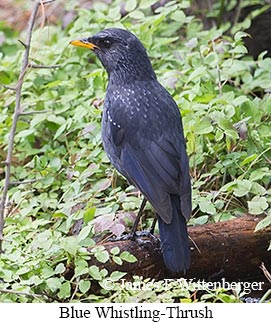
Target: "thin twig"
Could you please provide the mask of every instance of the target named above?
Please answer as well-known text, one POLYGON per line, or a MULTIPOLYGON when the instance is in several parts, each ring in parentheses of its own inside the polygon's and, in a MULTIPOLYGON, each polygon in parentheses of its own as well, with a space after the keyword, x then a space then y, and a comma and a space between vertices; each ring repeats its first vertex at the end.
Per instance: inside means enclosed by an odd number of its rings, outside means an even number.
POLYGON ((271 285, 271 275, 270 273, 265 266, 263 262, 262 262, 260 266, 260 268, 263 272, 263 273, 267 279, 270 283, 271 285))
POLYGON ((241 11, 242 7, 241 9, 242 0, 238 0, 237 3, 236 7, 235 8, 235 13, 233 22, 233 26, 235 26, 238 22, 240 17, 241 11))
POLYGON ((44 27, 46 18, 45 13, 45 9, 43 1, 40 1, 41 13, 42 20, 41 21, 40 28, 43 28, 44 27))
POLYGON ((59 302, 59 300, 58 298, 51 295, 49 295, 46 293, 37 294, 35 293, 31 293, 18 291, 6 289, 0 289, 0 293, 13 294, 18 295, 22 295, 38 299, 39 301, 41 297, 42 298, 42 302, 44 302, 44 298, 53 300, 59 302))
POLYGON ((5 289, 0 289, 0 293, 13 294, 26 296, 38 299, 42 297, 43 298, 45 297, 42 295, 32 293, 17 291, 5 289))
POLYGON ((44 113, 51 112, 51 110, 33 110, 29 111, 21 112, 20 116, 21 114, 21 116, 26 115, 40 114, 44 113))
POLYGON ((38 179, 32 179, 30 180, 18 181, 14 181, 10 182, 9 186, 10 185, 11 186, 15 186, 25 184, 29 184, 34 183, 38 181, 38 179))
POLYGON ((189 238, 190 240, 193 244, 197 250, 199 254, 201 254, 201 250, 200 249, 194 240, 193 240, 191 236, 189 234, 189 238))
POLYGON ((53 65, 41 65, 30 63, 28 65, 29 68, 45 69, 52 69, 61 67, 61 64, 53 65))
POLYGON ((12 156, 14 143, 14 139, 17 125, 18 119, 21 113, 21 95, 24 78, 29 62, 29 56, 32 34, 36 17, 40 3, 40 0, 36 0, 34 3, 30 18, 29 19, 27 33, 27 38, 25 43, 23 43, 25 46, 25 50, 21 69, 19 78, 16 87, 16 100, 15 107, 11 129, 9 135, 9 141, 7 155, 5 163, 6 164, 5 171, 5 178, 3 192, 1 197, 0 206, 0 254, 3 252, 2 247, 3 237, 4 217, 4 213, 7 196, 8 191, 10 183, 11 165, 12 156))
POLYGON ((268 301, 268 298, 271 294, 271 289, 269 289, 264 295, 261 299, 259 303, 263 303, 267 301, 270 302, 270 298, 268 301))
MULTIPOLYGON (((216 66, 218 81, 218 86, 220 95, 222 95, 222 88, 221 73, 219 65, 219 61, 218 63, 217 61, 216 66)), ((212 38, 212 44, 213 52, 217 53, 215 43, 215 42, 212 38)))
POLYGON ((220 28, 222 23, 223 17, 223 16, 225 13, 225 0, 220 0, 220 6, 219 13, 217 17, 217 24, 218 28, 220 28))
POLYGON ((2 86, 6 89, 14 91, 16 91, 16 87, 6 86, 8 85, 2 84, 0 85, 2 86))
POLYGON ((77 291, 78 291, 79 285, 80 280, 78 276, 76 279, 76 283, 74 291, 70 299, 70 302, 73 300, 76 295, 77 291))
POLYGON ((24 42, 19 39, 18 38, 18 42, 22 45, 23 45, 24 48, 27 48, 27 46, 24 42))
MULTIPOLYGON (((55 0, 44 0, 44 1, 42 1, 42 3, 43 5, 49 4, 49 3, 55 2, 55 0)), ((41 4, 41 3, 40 4, 41 4)))

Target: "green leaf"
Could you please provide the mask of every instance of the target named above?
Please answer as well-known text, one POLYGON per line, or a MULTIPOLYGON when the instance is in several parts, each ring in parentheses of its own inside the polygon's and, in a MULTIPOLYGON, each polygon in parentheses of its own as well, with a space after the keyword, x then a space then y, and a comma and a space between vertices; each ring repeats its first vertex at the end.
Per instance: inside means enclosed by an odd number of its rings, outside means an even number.
POLYGON ((63 263, 59 263, 55 268, 55 274, 62 274, 66 269, 65 265, 63 263))
POLYGON ((111 179, 107 178, 103 179, 102 179, 98 181, 94 184, 92 188, 94 192, 101 192, 105 190, 109 187, 110 187, 111 183, 111 179))
POLYGON ((186 17, 185 13, 181 10, 177 10, 173 12, 170 17, 171 17, 172 20, 176 21, 180 24, 180 28, 186 21, 186 17))
POLYGON ((65 124, 66 120, 63 117, 54 115, 48 115, 46 119, 51 122, 56 124, 61 125, 65 124))
POLYGON ((121 258, 117 256, 113 256, 112 258, 115 263, 119 265, 122 265, 123 263, 122 259, 121 258))
POLYGON ((268 167, 265 167, 257 169, 250 174, 249 180, 253 181, 257 181, 262 180, 265 176, 270 177, 271 177, 271 172, 268 167))
POLYGON ((247 180, 241 180, 237 179, 235 183, 235 185, 233 191, 234 195, 240 197, 245 195, 249 193, 251 189, 252 184, 251 181, 247 180))
POLYGON ((250 192, 255 195, 265 195, 266 193, 266 189, 261 185, 256 182, 252 182, 252 184, 250 192))
POLYGON ((123 251, 120 255, 120 258, 125 261, 131 263, 133 263, 137 261, 137 258, 133 255, 127 251, 123 251))
POLYGON ((74 256, 77 253, 78 247, 77 237, 70 236, 62 239, 61 247, 67 252, 72 255, 74 256))
POLYGON ((46 88, 50 88, 58 86, 63 82, 60 80, 56 80, 48 83, 47 84, 45 87, 46 88))
POLYGON ((107 16, 107 20, 111 22, 114 21, 118 21, 121 17, 120 11, 120 7, 118 5, 114 7, 109 9, 107 16))
POLYGON ((6 85, 10 83, 11 81, 8 74, 3 71, 0 71, 0 83, 5 84, 6 84, 6 85))
POLYGON ((243 166, 249 163, 250 163, 255 160, 258 156, 257 154, 253 154, 249 156, 242 161, 241 166, 243 166))
POLYGON ((92 208, 88 208, 84 213, 83 218, 85 223, 87 223, 93 220, 95 216, 96 208, 97 207, 90 207, 92 208))
POLYGON ((256 231, 260 230, 266 227, 271 225, 271 214, 268 215, 260 221, 257 224, 255 228, 255 232, 256 231))
POLYGON ((51 168, 55 171, 59 171, 62 165, 60 158, 56 157, 55 157, 51 160, 50 164, 51 168))
POLYGON ((216 211, 215 207, 211 201, 207 199, 202 199, 199 203, 199 207, 200 209, 203 213, 212 214, 212 215, 216 213, 216 211))
POLYGON ((37 286, 41 284, 42 282, 43 284, 43 282, 42 278, 41 280, 39 276, 35 275, 34 275, 30 277, 28 283, 29 285, 33 285, 37 286))
POLYGON ((218 120, 218 124, 220 128, 221 127, 224 130, 235 130, 232 123, 227 119, 223 118, 222 118, 218 120))
POLYGON ((55 291, 61 288, 61 282, 60 278, 57 278, 54 277, 46 279, 46 284, 48 287, 52 292, 57 292, 55 291))
POLYGON ((65 299, 70 297, 71 295, 71 286, 70 282, 66 281, 68 282, 64 282, 60 287, 60 290, 58 294, 58 297, 62 299, 65 299))
POLYGON ((77 277, 85 274, 88 273, 89 269, 88 268, 88 264, 85 260, 81 259, 80 259, 75 262, 75 277, 77 277))
POLYGON ((35 127, 37 125, 41 123, 45 120, 47 119, 47 114, 45 113, 37 113, 39 114, 35 115, 31 121, 30 125, 31 127, 35 127))
POLYGON ((90 225, 86 225, 88 226, 83 227, 79 234, 78 233, 77 239, 78 237, 78 242, 79 242, 87 238, 89 235, 92 229, 92 226, 90 225))
POLYGON ((109 260, 109 254, 105 249, 104 251, 100 251, 95 253, 94 255, 96 259, 100 262, 105 263, 109 260))
POLYGON ((114 255, 118 255, 120 252, 120 248, 116 246, 117 247, 113 247, 110 251, 110 253, 114 255))
POLYGON ((250 36, 249 35, 249 34, 245 32, 241 31, 238 31, 234 36, 234 40, 237 42, 241 40, 242 38, 250 36))
POLYGON ((198 217, 194 219, 193 223, 196 225, 202 225, 207 223, 209 218, 208 215, 204 215, 199 217, 198 217))
POLYGON ((258 215, 263 213, 268 207, 267 199, 264 197, 256 196, 255 195, 251 201, 248 201, 248 205, 249 213, 252 214, 258 215))
POLYGON ((136 8, 137 4, 137 0, 128 0, 125 5, 125 10, 128 12, 132 11, 136 8))
POLYGON ((103 268, 104 269, 101 269, 100 273, 103 278, 106 278, 104 277, 108 276, 108 272, 107 269, 103 268))
POLYGON ((244 54, 248 53, 248 52, 247 48, 243 45, 237 45, 236 48, 235 46, 231 52, 232 53, 239 53, 244 54))
POLYGON ((98 267, 94 265, 93 265, 89 267, 89 273, 92 278, 98 281, 102 279, 103 278, 98 267))
POLYGON ((17 135, 17 138, 23 138, 33 134, 35 131, 35 129, 28 129, 20 131, 17 135))
POLYGON ((215 140, 217 141, 221 141, 223 139, 224 135, 224 133, 218 129, 215 134, 215 140))
POLYGON ((232 101, 232 104, 235 106, 239 106, 248 101, 249 101, 249 98, 243 95, 239 96, 232 101))
POLYGON ((58 129, 55 134, 54 137, 54 139, 58 138, 66 129, 68 125, 66 124, 68 123, 63 123, 58 129))
POLYGON ((210 65, 212 67, 216 66, 218 63, 219 58, 217 53, 213 52, 212 52, 208 54, 204 59, 205 64, 210 65))
MULTIPOLYGON (((45 278, 45 279, 55 275, 55 270, 54 272, 53 268, 50 267, 46 265, 46 266, 43 267, 41 271, 42 277, 45 278)), ((19 270, 17 273, 18 275, 19 270)))
POLYGON ((141 0, 139 6, 140 9, 147 9, 151 7, 151 6, 157 2, 156 0, 141 0))
POLYGON ((118 281, 127 274, 126 272, 114 271, 114 273, 113 271, 109 277, 111 281, 118 281))
MULTIPOLYGON (((14 262, 18 261, 22 256, 21 252, 18 250, 14 250, 13 252, 6 255, 6 259, 10 260, 14 262)), ((21 268, 17 271, 17 275, 19 271, 21 275, 23 273, 25 273, 21 271, 25 269, 21 268)), ((26 273, 28 271, 27 269, 26 273)))
POLYGON ((53 213, 52 216, 54 218, 66 218, 66 215, 65 214, 60 212, 55 212, 57 213, 53 213))
POLYGON ((207 134, 213 131, 213 126, 211 124, 210 120, 209 120, 205 118, 206 119, 200 120, 200 122, 196 124, 195 129, 195 133, 198 134, 207 134))
POLYGON ((145 18, 145 16, 143 12, 139 10, 136 10, 131 12, 130 11, 129 16, 134 19, 141 20, 145 18))
POLYGON ((86 280, 80 280, 79 285, 79 289, 83 294, 87 292, 90 289, 91 285, 90 281, 86 280))

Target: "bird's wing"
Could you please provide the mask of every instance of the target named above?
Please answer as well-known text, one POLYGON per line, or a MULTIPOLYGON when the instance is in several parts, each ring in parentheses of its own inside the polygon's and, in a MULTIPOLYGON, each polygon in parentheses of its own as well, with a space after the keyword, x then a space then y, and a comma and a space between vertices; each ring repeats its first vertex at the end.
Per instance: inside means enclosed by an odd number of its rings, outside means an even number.
POLYGON ((156 89, 153 94, 149 88, 146 95, 141 98, 140 103, 140 110, 136 111, 138 97, 131 98, 128 105, 119 101, 111 106, 111 119, 116 120, 120 127, 114 126, 114 121, 110 123, 111 130, 110 136, 113 140, 115 147, 119 152, 119 160, 115 167, 136 186, 137 186, 153 206, 156 211, 166 223, 170 223, 172 219, 172 208, 170 195, 176 195, 180 196, 182 214, 187 218, 190 216, 191 208, 191 193, 188 163, 180 114, 176 104, 168 93, 162 88, 161 90, 162 94, 156 89), (118 107, 114 111, 114 106, 118 107))

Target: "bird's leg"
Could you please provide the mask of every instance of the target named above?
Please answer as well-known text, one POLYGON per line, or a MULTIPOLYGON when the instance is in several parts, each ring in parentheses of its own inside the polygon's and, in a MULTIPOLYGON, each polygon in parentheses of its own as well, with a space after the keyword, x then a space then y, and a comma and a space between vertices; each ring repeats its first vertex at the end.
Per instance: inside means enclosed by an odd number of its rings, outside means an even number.
POLYGON ((137 228, 147 202, 147 199, 144 197, 139 210, 132 228, 130 233, 122 236, 121 237, 116 239, 114 238, 110 238, 109 241, 131 240, 136 240, 139 244, 144 245, 151 242, 147 240, 144 240, 144 238, 152 238, 153 242, 154 241, 160 240, 153 235, 157 219, 156 215, 152 223, 150 230, 145 230, 137 232, 137 228))
POLYGON ((139 210, 136 218, 131 231, 130 234, 131 239, 134 239, 136 235, 136 231, 141 217, 142 215, 147 202, 147 199, 144 197, 139 210))
POLYGON ((155 224, 156 226, 157 221, 157 217, 156 213, 155 213, 153 221, 149 230, 145 230, 137 232, 135 232, 133 238, 136 239, 140 238, 141 237, 145 237, 155 239, 155 240, 158 239, 158 238, 154 236, 155 224))
POLYGON ((157 217, 156 212, 153 220, 153 221, 149 230, 150 234, 153 235, 154 233, 155 228, 157 221, 157 217))
MULTIPOLYGON (((157 220, 157 216, 156 213, 155 213, 153 221, 149 230, 145 230, 137 232, 136 231, 136 227, 134 232, 130 233, 130 239, 135 240, 141 245, 145 245, 151 242, 152 240, 152 243, 156 243, 160 241, 155 235, 154 237, 154 231, 157 220), (149 239, 144 239, 147 238, 149 239)), ((141 207, 143 206, 142 213, 146 202, 144 204, 144 199, 143 201, 141 207)), ((133 228, 134 230, 135 224, 137 227, 138 222, 137 220, 137 223, 134 224, 133 228)))

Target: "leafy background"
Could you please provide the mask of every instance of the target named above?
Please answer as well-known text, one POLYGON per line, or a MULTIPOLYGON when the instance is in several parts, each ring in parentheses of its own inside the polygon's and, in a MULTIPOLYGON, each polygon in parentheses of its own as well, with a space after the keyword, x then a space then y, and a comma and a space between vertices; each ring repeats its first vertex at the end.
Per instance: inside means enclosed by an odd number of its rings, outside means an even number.
MULTIPOLYGON (((83 49, 69 46, 70 40, 91 35, 107 27, 127 28, 138 36, 147 49, 159 80, 173 96, 181 110, 188 150, 193 188, 193 214, 189 224, 195 225, 226 220, 246 214, 266 215, 258 225, 258 229, 271 224, 270 194, 271 126, 271 108, 270 85, 271 59, 262 53, 255 61, 248 55, 242 39, 248 35, 243 31, 247 24, 236 24, 233 28, 227 23, 205 31, 200 20, 186 11, 190 6, 190 1, 173 1, 156 9, 154 14, 150 7, 156 1, 144 0, 130 0, 121 5, 121 1, 115 0, 110 5, 95 1, 91 10, 74 7, 74 1, 66 1, 66 10, 76 10, 76 18, 63 29, 60 24, 49 24, 42 28, 38 25, 34 33, 30 57, 34 63, 48 65, 61 64, 57 69, 28 69, 23 88, 22 102, 25 114, 21 116, 17 127, 12 165, 12 183, 9 192, 4 231, 5 239, 3 245, 5 252, 0 259, 0 288, 14 293, 0 293, 0 302, 77 301, 116 301, 121 302, 138 301, 192 301, 193 287, 183 291, 174 284, 166 291, 162 288, 145 292, 123 290, 118 280, 125 276, 125 272, 113 272, 110 277, 107 270, 93 266, 89 267, 87 262, 92 256, 104 264, 109 258, 118 263, 137 261, 130 253, 122 253, 115 247, 109 253, 100 246, 95 246, 95 236, 106 230, 119 235, 131 224, 141 201, 139 193, 114 171, 102 147, 100 129, 102 106, 107 80, 106 73, 92 53, 83 49), (77 220, 83 221, 83 230, 77 235, 70 237, 69 233, 77 220), (64 274, 70 263, 76 267, 73 277, 66 278, 64 274), (109 292, 102 283, 108 277, 116 283, 109 292), (91 253, 86 250, 90 246, 94 246, 91 253)), ((0 49, 0 84, 13 87, 17 81, 24 48, 16 40, 25 38, 25 32, 18 33, 1 21, 0 34, 6 39, 0 49)), ((15 102, 14 92, 2 86, 0 90, 0 161, 4 163, 15 102)), ((242 295, 240 291, 230 294, 222 290, 212 292, 207 290, 200 297, 201 301, 239 302, 242 295)), ((0 166, 0 186, 4 184, 4 167, 0 166)), ((151 218, 141 223, 141 228, 148 228, 151 218)), ((135 281, 142 281, 141 277, 134 277, 135 281)))

